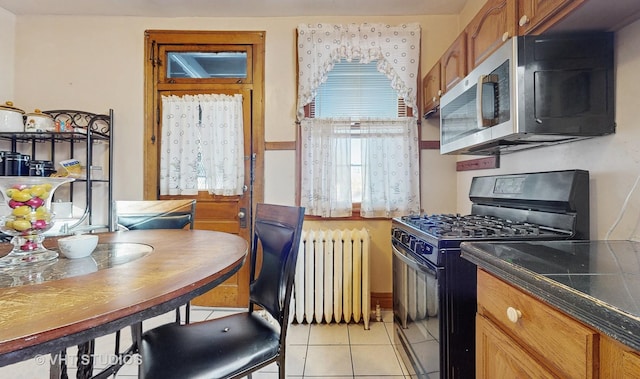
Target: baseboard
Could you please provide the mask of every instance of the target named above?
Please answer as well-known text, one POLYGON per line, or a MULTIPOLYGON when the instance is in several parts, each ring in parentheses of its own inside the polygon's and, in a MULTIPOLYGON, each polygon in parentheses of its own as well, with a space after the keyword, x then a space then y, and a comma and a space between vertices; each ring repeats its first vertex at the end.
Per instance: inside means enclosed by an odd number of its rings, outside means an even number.
POLYGON ((392 293, 379 293, 371 292, 371 306, 372 310, 376 310, 376 306, 378 303, 381 309, 387 309, 391 310, 393 307, 393 300, 392 293))

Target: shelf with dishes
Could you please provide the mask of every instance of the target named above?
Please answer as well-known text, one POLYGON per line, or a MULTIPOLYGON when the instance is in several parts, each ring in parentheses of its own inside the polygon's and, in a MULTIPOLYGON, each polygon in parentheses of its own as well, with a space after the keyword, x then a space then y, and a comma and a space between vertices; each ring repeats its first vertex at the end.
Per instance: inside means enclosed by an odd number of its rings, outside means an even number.
POLYGON ((57 192, 55 201, 70 204, 71 214, 58 219, 62 230, 59 234, 72 233, 81 230, 93 230, 94 228, 111 229, 113 143, 112 145, 113 109, 106 114, 100 114, 75 110, 50 110, 22 116, 24 126, 21 131, 19 125, 3 124, 3 120, 0 116, 0 175, 15 176, 71 177, 76 179, 57 192), (36 120, 30 123, 34 116, 36 120))

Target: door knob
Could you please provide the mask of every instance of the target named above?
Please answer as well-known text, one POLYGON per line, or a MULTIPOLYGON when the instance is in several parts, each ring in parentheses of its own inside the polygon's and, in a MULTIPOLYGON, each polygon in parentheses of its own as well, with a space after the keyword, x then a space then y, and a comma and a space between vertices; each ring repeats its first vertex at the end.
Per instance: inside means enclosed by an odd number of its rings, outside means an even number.
POLYGON ((238 216, 240 228, 244 229, 247 228, 246 212, 246 208, 240 208, 240 209, 237 215, 238 216))

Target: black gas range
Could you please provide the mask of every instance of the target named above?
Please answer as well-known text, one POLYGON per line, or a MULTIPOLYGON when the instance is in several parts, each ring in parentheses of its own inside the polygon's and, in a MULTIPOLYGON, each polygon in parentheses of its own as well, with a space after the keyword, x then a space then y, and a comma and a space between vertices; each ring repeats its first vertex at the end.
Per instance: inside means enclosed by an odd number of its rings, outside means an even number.
POLYGON ((464 241, 496 241, 589 239, 589 172, 582 170, 557 171, 474 177, 468 194, 472 203, 471 214, 409 215, 393 219, 392 226, 395 340, 399 346, 407 367, 413 368, 412 376, 420 378, 475 378, 475 356, 476 266, 460 257, 460 244, 464 241))

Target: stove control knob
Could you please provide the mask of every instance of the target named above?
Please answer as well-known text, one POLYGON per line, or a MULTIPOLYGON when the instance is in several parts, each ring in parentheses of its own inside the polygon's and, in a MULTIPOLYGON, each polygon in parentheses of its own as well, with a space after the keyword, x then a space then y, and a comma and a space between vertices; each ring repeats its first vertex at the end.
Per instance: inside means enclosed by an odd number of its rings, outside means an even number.
POLYGON ((522 315, 521 311, 517 309, 512 307, 508 307, 507 310, 507 316, 509 320, 513 323, 517 323, 521 317, 522 315))
POLYGON ((425 242, 421 240, 417 240, 413 249, 415 253, 420 254, 425 254, 425 242))

